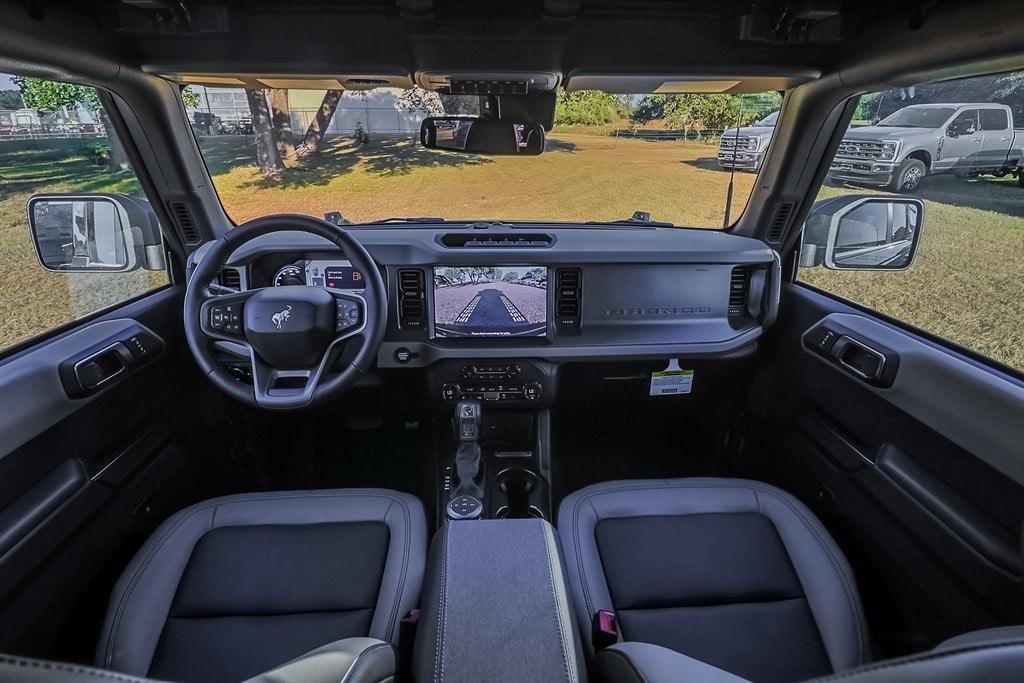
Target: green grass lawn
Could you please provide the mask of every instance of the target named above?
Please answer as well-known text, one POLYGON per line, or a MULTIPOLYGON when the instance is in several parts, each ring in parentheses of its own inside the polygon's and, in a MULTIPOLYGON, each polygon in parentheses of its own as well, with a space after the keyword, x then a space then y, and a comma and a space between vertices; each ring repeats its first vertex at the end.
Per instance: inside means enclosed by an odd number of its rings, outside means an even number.
MULTIPOLYGON (((200 140, 217 190, 230 216, 237 222, 274 212, 300 212, 318 215, 337 210, 354 222, 392 216, 575 221, 623 219, 636 210, 650 211, 654 219, 692 226, 720 227, 729 174, 717 168, 714 145, 696 142, 625 140, 566 129, 550 135, 548 152, 538 157, 474 157, 423 150, 408 136, 374 136, 370 143, 360 147, 344 136, 328 140, 321 155, 268 181, 255 169, 250 137, 213 137, 200 140)), ((1017 367, 1024 368, 1024 305, 1019 275, 1024 258, 1024 191, 1007 181, 928 178, 920 194, 926 201, 926 219, 918 260, 909 271, 898 273, 803 271, 801 279, 1017 367)), ((89 143, 65 143, 57 149, 30 149, 23 143, 0 143, 0 310, 9 324, 0 335, 0 349, 82 314, 82 282, 70 287, 68 276, 45 273, 36 262, 25 223, 24 206, 31 193, 66 190, 135 191, 132 174, 111 175, 88 161, 89 143)), ((736 174, 733 219, 744 206, 755 181, 753 174, 736 174)), ((98 281, 108 275, 95 275, 83 284, 105 291, 119 291, 98 281)), ((825 187, 822 196, 864 190, 825 187)))
POLYGON ((133 194, 140 192, 137 181, 132 172, 112 173, 90 161, 94 141, 54 140, 50 141, 0 142, 0 317, 5 323, 0 329, 0 351, 8 347, 167 282, 166 274, 143 271, 123 274, 63 274, 47 271, 39 264, 32 244, 26 217, 27 202, 32 195, 59 192, 117 192, 133 194))

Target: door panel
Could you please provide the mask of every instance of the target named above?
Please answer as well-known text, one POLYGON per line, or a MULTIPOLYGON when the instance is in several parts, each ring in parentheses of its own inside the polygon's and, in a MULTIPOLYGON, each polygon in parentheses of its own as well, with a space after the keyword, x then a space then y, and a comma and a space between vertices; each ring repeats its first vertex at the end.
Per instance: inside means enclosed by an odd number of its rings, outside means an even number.
POLYGON ((212 481, 199 473, 209 463, 197 460, 219 451, 210 427, 225 418, 222 402, 199 372, 184 342, 181 320, 183 287, 169 287, 137 300, 0 361, 0 395, 5 397, 0 423, 0 589, 0 650, 22 654, 89 660, 113 580, 144 537, 163 516, 203 496, 212 481), (163 352, 141 364, 128 364, 117 376, 83 398, 70 398, 60 376, 61 363, 94 353, 116 341, 128 342, 144 330, 163 341, 163 352))
POLYGON ((1024 383, 938 344, 796 283, 785 286, 781 316, 765 345, 765 367, 753 383, 736 467, 744 473, 772 481, 798 494, 822 516, 855 567, 874 635, 886 656, 920 650, 957 633, 976 628, 1024 621, 1021 542, 1024 498, 1024 383), (894 354, 899 362, 890 388, 874 386, 827 356, 808 348, 805 333, 825 320, 865 344, 894 354))

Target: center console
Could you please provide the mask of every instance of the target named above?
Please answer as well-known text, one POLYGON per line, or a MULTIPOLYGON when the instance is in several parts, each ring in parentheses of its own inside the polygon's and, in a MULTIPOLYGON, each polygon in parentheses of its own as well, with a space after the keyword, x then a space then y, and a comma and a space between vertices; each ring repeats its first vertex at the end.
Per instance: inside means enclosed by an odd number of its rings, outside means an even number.
POLYGON ((550 405, 555 393, 555 365, 541 361, 496 359, 492 361, 445 361, 435 364, 428 372, 428 386, 435 406, 450 416, 450 426, 440 428, 449 437, 441 443, 442 456, 438 484, 441 519, 460 519, 551 518, 550 481, 550 405))
POLYGON ((414 648, 414 678, 421 681, 577 681, 586 680, 580 635, 569 607, 566 581, 552 526, 542 519, 504 520, 450 521, 444 524, 433 540, 424 584, 414 648))

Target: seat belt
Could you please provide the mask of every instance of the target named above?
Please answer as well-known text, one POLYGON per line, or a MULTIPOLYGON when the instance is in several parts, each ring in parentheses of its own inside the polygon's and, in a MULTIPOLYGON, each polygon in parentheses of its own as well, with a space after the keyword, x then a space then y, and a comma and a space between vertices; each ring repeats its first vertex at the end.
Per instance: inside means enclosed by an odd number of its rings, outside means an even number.
POLYGON ((591 627, 591 639, 593 648, 595 652, 599 651, 618 642, 619 636, 615 614, 612 610, 598 610, 593 617, 591 627))

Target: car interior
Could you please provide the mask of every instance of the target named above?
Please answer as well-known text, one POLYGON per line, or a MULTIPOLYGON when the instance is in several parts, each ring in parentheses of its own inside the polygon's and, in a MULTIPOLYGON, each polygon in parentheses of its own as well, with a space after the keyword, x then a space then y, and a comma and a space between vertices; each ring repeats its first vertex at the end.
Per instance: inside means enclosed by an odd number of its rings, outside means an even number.
MULTIPOLYGON (((53 277, 87 290, 110 278, 139 277, 146 287, 0 349, 0 681, 579 681, 1024 681, 1024 370, 1004 358, 808 283, 804 269, 885 284, 936 257, 927 240, 954 233, 942 196, 829 186, 830 166, 864 94, 995 74, 1024 73, 1024 9, 1018 1, 688 0, 294 0, 0 0, 0 71, 18 84, 26 111, 48 94, 33 83, 93 88, 111 156, 122 151, 139 192, 64 181, 41 189, 0 169, 0 220, 18 221, 19 258, 39 270, 37 282, 0 278, 5 326, 58 305, 31 293, 53 277), (637 204, 611 205, 620 183, 643 185, 639 169, 578 201, 575 188, 598 178, 571 170, 590 152, 557 123, 574 94, 598 91, 631 105, 681 93, 776 97, 778 114, 758 127, 771 137, 741 164, 740 119, 719 135, 732 168, 672 168, 717 176, 714 189, 629 185, 637 204), (361 118, 333 143, 319 137, 350 120, 333 106, 375 107, 374 93, 400 91, 445 104, 404 124, 405 109, 387 110, 405 135, 385 157, 379 119, 361 118), (275 92, 292 94, 291 131, 340 176, 271 166, 282 162, 275 92), (659 218, 653 190, 683 205, 714 205, 705 221, 659 218), (208 99, 233 89, 246 116, 229 124, 208 99), (398 181, 413 186, 423 217, 386 195, 398 181), (528 176, 555 161, 560 171, 542 185, 528 176), (561 204, 566 213, 519 221, 542 206, 561 204), (300 127, 297 102, 318 90, 300 127), (480 178, 500 168, 501 183, 484 190, 480 178), (356 209, 365 190, 374 213, 356 209)), ((1001 215, 1024 217, 1020 159, 999 152, 1001 215)), ((626 132, 601 133, 609 154, 689 144, 625 138, 626 132)), ((1021 226, 1007 253, 1016 262, 998 299, 1020 301, 1021 226)), ((944 181, 977 187, 994 162, 944 181)), ((1015 353, 1024 343, 1017 332, 992 342, 1015 353)), ((970 304, 982 330, 990 313, 983 302, 970 304)), ((1011 123, 1002 145, 1024 147, 1011 123)), ((963 288, 973 277, 944 265, 963 288)))

